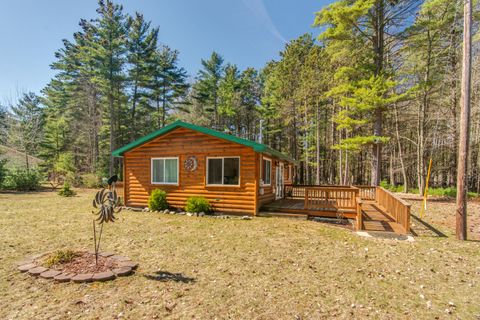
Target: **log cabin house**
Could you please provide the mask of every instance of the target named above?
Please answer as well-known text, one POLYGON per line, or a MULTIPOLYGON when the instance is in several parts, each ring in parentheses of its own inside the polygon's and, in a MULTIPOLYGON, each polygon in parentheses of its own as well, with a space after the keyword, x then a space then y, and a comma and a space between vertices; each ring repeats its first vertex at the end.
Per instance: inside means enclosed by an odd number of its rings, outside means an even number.
POLYGON ((230 213, 256 215, 262 205, 284 197, 285 184, 292 184, 294 160, 288 156, 270 148, 266 145, 207 128, 180 121, 177 121, 114 151, 113 156, 123 157, 124 197, 126 206, 135 207, 145 207, 150 193, 154 189, 159 188, 167 191, 167 201, 172 207, 184 208, 187 198, 193 196, 203 196, 209 200, 215 211, 230 213))
POLYGON ((233 214, 256 215, 260 213, 264 216, 302 216, 306 218, 327 217, 353 220, 356 230, 383 231, 407 234, 410 229, 410 205, 394 194, 380 187, 370 186, 294 185, 294 160, 288 156, 270 148, 266 145, 203 127, 179 121, 177 121, 112 152, 115 157, 123 157, 123 192, 126 207, 146 207, 151 190, 159 188, 166 191, 169 205, 178 208, 184 208, 187 199, 192 196, 203 196, 209 200, 215 211, 233 214))

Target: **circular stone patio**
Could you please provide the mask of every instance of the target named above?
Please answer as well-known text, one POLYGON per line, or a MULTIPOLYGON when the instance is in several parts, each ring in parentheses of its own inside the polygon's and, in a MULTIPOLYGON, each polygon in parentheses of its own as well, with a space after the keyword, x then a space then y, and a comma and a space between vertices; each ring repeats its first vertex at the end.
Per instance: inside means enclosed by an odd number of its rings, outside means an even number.
POLYGON ((127 257, 106 252, 99 254, 99 266, 95 265, 95 253, 79 251, 79 259, 75 258, 72 262, 61 264, 50 268, 46 267, 43 259, 51 253, 47 253, 31 257, 17 263, 17 269, 21 272, 40 278, 53 280, 57 282, 67 282, 71 281, 75 283, 83 283, 97 281, 106 281, 113 280, 117 277, 127 276, 132 274, 139 264, 132 261, 127 257))

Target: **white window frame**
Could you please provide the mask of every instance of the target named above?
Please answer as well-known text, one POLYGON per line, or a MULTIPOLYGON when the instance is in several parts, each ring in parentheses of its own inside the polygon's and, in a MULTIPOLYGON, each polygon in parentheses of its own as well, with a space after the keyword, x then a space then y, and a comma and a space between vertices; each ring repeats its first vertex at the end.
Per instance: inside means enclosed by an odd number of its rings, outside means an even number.
POLYGON ((179 185, 179 157, 154 157, 156 158, 151 158, 151 184, 158 185, 179 185), (156 160, 164 160, 164 176, 165 174, 165 160, 173 160, 171 159, 176 159, 177 161, 177 182, 154 182, 153 179, 153 161, 156 160))
POLYGON ((206 186, 229 187, 238 187, 240 186, 241 172, 241 157, 239 156, 217 156, 215 157, 206 157, 206 171, 205 182, 206 186), (226 158, 235 158, 239 159, 239 175, 238 184, 234 185, 230 184, 209 184, 208 181, 208 175, 209 159, 222 159, 222 180, 223 182, 224 172, 224 159, 226 158))
POLYGON ((262 186, 271 186, 272 184, 272 158, 262 157, 261 166, 261 174, 260 178, 262 182, 262 186), (263 161, 267 161, 270 162, 270 181, 269 183, 265 183, 264 179, 263 181, 263 176, 264 170, 263 161))

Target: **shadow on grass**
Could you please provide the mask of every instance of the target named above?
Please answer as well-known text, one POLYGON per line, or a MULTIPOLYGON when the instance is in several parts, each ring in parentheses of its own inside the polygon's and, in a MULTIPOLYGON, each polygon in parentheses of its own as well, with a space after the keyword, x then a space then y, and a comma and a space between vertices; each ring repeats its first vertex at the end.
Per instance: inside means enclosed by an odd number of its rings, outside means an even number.
POLYGON ((195 282, 195 278, 193 278, 185 276, 181 273, 173 273, 166 271, 157 271, 152 274, 145 274, 144 277, 150 280, 158 281, 163 282, 170 282, 168 281, 187 283, 191 283, 195 282))
POLYGON ((55 189, 43 187, 38 188, 40 189, 34 190, 20 190, 2 189, 0 190, 0 194, 5 194, 22 195, 27 194, 46 193, 54 193, 59 191, 60 189, 61 188, 55 189))
MULTIPOLYGON (((421 219, 415 215, 411 214, 411 217, 414 219, 419 223, 438 237, 447 237, 447 235, 442 232, 434 227, 430 224, 421 219)), ((411 230, 411 232, 414 236, 418 236, 418 234, 416 234, 414 230, 411 230)))

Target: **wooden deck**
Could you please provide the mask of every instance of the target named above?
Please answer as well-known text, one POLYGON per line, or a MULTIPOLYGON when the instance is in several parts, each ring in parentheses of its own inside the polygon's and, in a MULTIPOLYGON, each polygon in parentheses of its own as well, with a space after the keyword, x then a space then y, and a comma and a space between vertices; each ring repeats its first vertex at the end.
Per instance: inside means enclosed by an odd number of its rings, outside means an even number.
MULTIPOLYGON (((356 212, 351 212, 339 213, 334 210, 311 210, 313 209, 305 210, 304 207, 304 200, 298 199, 280 199, 263 206, 260 211, 274 213, 278 217, 283 215, 284 213, 286 217, 291 217, 295 214, 302 216, 306 215, 310 218, 319 216, 324 217, 342 218, 356 219, 356 212)), ((391 217, 372 200, 362 201, 361 207, 363 219, 362 220, 362 230, 369 232, 392 232, 401 234, 406 232, 405 231, 402 226, 391 217)))
POLYGON ((279 199, 263 206, 260 210, 261 211, 280 213, 299 214, 307 215, 310 217, 320 216, 323 217, 343 217, 347 218, 354 219, 356 215, 356 211, 350 211, 342 210, 338 211, 331 207, 312 209, 304 209, 305 201, 300 199, 279 199))

